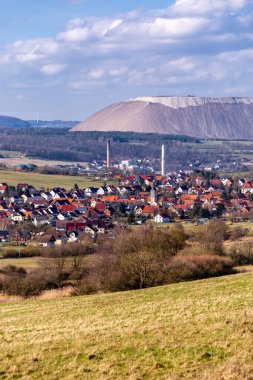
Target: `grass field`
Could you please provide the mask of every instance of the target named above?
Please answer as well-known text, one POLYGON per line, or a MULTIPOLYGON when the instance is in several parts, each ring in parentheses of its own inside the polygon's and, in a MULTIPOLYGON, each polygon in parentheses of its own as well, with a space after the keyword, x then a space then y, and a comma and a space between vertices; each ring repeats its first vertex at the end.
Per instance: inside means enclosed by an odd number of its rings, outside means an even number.
POLYGON ((0 259, 0 269, 4 267, 9 265, 13 265, 18 267, 22 267, 28 269, 36 268, 38 264, 38 262, 37 264, 39 258, 37 257, 24 258, 20 257, 22 258, 10 258, 0 259))
POLYGON ((184 283, 138 291, 42 301, 38 300, 4 303, 0 305, 1 320, 0 335, 0 379, 89 379, 117 380, 122 379, 224 379, 253 379, 252 347, 253 343, 253 273, 248 273, 231 276, 188 283, 184 283))
POLYGON ((22 155, 21 152, 16 151, 0 150, 0 155, 1 155, 8 158, 13 158, 20 157, 22 155))
POLYGON ((89 186, 93 186, 97 187, 103 185, 104 181, 97 181, 92 178, 86 178, 78 176, 51 175, 47 175, 35 173, 18 172, 10 170, 0 170, 0 183, 5 182, 10 185, 16 185, 19 183, 27 183, 32 185, 38 188, 42 187, 46 188, 52 188, 56 186, 59 187, 63 187, 67 189, 73 188, 74 184, 77 183, 79 187, 84 188, 89 186))

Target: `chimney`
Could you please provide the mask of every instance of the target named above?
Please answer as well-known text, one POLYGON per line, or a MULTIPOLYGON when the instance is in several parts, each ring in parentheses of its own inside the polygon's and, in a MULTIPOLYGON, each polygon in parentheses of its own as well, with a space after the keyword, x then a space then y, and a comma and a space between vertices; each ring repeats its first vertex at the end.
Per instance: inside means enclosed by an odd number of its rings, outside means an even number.
POLYGON ((161 159, 161 172, 162 176, 165 176, 165 146, 166 145, 162 144, 161 159))
POLYGON ((106 165, 108 169, 110 166, 110 139, 107 139, 107 156, 106 165))

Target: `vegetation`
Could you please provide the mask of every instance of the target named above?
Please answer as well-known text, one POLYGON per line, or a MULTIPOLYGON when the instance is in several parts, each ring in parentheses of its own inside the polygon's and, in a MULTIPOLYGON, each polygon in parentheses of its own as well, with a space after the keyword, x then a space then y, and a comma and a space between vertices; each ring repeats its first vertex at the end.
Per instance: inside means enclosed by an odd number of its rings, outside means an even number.
MULTIPOLYGON (((233 264, 229 257, 218 257, 222 252, 212 251, 201 256, 179 254, 185 246, 186 236, 180 225, 168 230, 163 230, 151 228, 143 228, 132 230, 118 231, 116 239, 99 239, 95 247, 91 238, 86 238, 82 243, 69 245, 40 251, 41 259, 38 266, 28 270, 14 266, 4 266, 0 272, 0 289, 6 294, 26 297, 35 296, 48 289, 65 287, 69 285, 73 286, 75 294, 88 294, 92 293, 146 288, 170 283, 224 275, 233 273, 233 264)), ((210 230, 217 230, 217 225, 210 225, 210 230)), ((32 249, 31 256, 39 250, 32 249)), ((25 252, 29 256, 29 247, 25 252)))
POLYGON ((237 275, 135 291, 43 301, 37 300, 1 304, 0 379, 77 379, 84 378, 88 380, 95 379, 113 380, 120 379, 225 379, 249 379, 253 377, 252 351, 253 340, 252 331, 252 296, 253 274, 241 274, 237 275))
POLYGON ((94 160, 104 160, 106 152, 106 142, 107 138, 111 138, 112 142, 112 147, 115 158, 127 158, 131 157, 146 158, 146 157, 155 158, 160 152, 160 147, 161 141, 166 142, 173 148, 173 144, 180 145, 185 142, 199 142, 195 137, 167 135, 147 134, 141 134, 129 132, 69 132, 68 129, 58 128, 40 128, 39 127, 12 131, 11 129, 0 129, 1 137, 0 150, 15 150, 32 157, 37 157, 45 159, 69 161, 90 162, 94 160), (152 140, 152 147, 150 143, 152 140))
POLYGON ((143 134, 128 132, 71 132, 66 128, 38 128, 16 129, 0 129, 1 138, 0 147, 0 152, 3 151, 15 150, 30 157, 35 157, 47 160, 54 160, 84 162, 101 161, 105 159, 106 151, 106 139, 110 137, 113 156, 114 159, 129 159, 129 157, 135 157, 139 159, 144 159, 148 158, 153 161, 160 160, 160 155, 161 143, 166 143, 169 153, 166 165, 169 170, 192 164, 194 166, 220 162, 223 170, 228 170, 247 171, 247 168, 243 165, 253 158, 253 142, 245 141, 211 140, 201 141, 197 138, 186 136, 167 135, 147 133, 143 134), (237 165, 233 164, 237 161, 237 165))
POLYGON ((98 187, 104 184, 104 181, 98 181, 93 178, 89 178, 78 176, 70 176, 58 175, 56 176, 37 173, 27 172, 19 172, 12 170, 0 170, 0 182, 6 182, 10 185, 16 185, 19 183, 29 183, 29 185, 32 185, 37 188, 45 187, 43 188, 63 187, 66 189, 72 189, 75 183, 81 188, 83 188, 91 186, 98 187))

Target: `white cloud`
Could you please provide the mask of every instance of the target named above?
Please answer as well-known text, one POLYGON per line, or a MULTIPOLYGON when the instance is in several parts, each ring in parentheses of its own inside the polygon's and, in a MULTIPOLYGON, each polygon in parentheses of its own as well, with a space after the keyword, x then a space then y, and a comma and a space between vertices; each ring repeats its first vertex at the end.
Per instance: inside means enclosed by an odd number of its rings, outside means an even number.
POLYGON ((41 72, 47 75, 52 75, 57 74, 63 71, 66 67, 66 65, 64 64, 58 64, 50 63, 52 64, 48 64, 44 65, 41 69, 41 72))
POLYGON ((122 19, 114 19, 116 20, 111 19, 107 20, 108 19, 92 20, 83 20, 79 18, 68 21, 66 28, 66 30, 58 34, 57 38, 66 42, 82 42, 87 40, 90 38, 97 38, 95 39, 103 38, 106 34, 110 32, 117 28, 123 21, 122 19))
POLYGON ((136 95, 149 94, 196 93, 196 88, 204 94, 210 95, 214 92, 218 95, 240 87, 248 90, 253 82, 251 69, 253 61, 252 43, 253 37, 252 29, 253 17, 246 7, 248 0, 178 0, 164 10, 156 10, 152 12, 136 11, 112 17, 75 18, 69 21, 63 29, 50 38, 40 38, 17 41, 0 50, 0 61, 2 78, 6 78, 7 87, 13 81, 29 88, 35 88, 50 86, 62 92, 63 88, 79 94, 99 93, 102 98, 112 92, 116 96, 130 98, 136 95))
POLYGON ((16 61, 19 63, 30 63, 43 60, 49 56, 47 55, 53 55, 57 53, 60 47, 58 43, 52 38, 48 39, 33 39, 22 41, 17 41, 11 45, 7 45, 5 55, 7 61, 16 61))
POLYGON ((186 15, 193 14, 209 14, 216 13, 220 14, 226 12, 230 12, 237 11, 243 8, 247 4, 247 0, 177 0, 174 6, 170 7, 170 10, 177 14, 188 14, 186 15))
POLYGON ((84 28, 76 27, 77 28, 69 29, 59 34, 58 37, 61 40, 68 42, 80 42, 84 41, 88 38, 89 34, 89 32, 88 28, 84 28))
POLYGON ((88 73, 88 75, 89 77, 96 80, 102 78, 104 74, 104 70, 102 69, 94 69, 92 70, 88 73))

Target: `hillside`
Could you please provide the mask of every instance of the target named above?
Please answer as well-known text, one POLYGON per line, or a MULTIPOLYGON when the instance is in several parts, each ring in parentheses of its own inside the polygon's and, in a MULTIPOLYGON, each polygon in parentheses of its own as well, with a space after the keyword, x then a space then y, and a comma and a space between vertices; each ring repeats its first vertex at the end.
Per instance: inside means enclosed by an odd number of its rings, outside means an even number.
POLYGON ((232 276, 154 288, 146 290, 44 301, 38 300, 1 304, 0 379, 101 379, 106 380, 133 379, 249 379, 253 377, 252 351, 253 339, 253 320, 252 297, 253 274, 241 274, 232 276))
POLYGON ((0 116, 0 128, 28 128, 30 127, 30 123, 26 121, 22 120, 18 118, 7 116, 0 116))
POLYGON ((202 138, 221 138, 232 139, 253 138, 253 98, 205 98, 190 96, 186 97, 147 97, 132 99, 126 102, 111 105, 96 113, 73 128, 72 131, 130 131, 142 133, 179 134, 187 135, 202 138))

